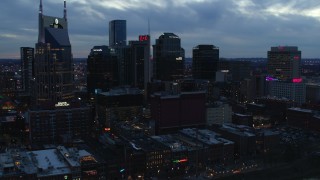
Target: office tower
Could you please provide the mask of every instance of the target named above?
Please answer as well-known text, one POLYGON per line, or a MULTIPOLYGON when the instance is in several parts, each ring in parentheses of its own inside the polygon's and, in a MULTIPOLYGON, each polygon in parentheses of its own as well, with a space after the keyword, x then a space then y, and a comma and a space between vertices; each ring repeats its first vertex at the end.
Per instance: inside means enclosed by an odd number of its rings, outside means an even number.
POLYGON ((268 58, 267 69, 268 75, 269 75, 280 80, 291 80, 294 78, 300 78, 301 72, 301 51, 298 50, 298 47, 294 46, 280 46, 278 47, 271 47, 271 49, 268 53, 268 58))
POLYGON ((89 120, 91 117, 91 109, 87 106, 74 98, 73 92, 74 88, 73 81, 73 66, 71 49, 71 45, 69 41, 66 12, 66 1, 64 1, 64 18, 59 18, 43 15, 42 6, 42 0, 40 0, 39 23, 39 38, 36 47, 34 67, 33 90, 33 105, 27 112, 26 117, 30 130, 30 143, 57 143, 70 142, 76 138, 82 138, 88 136, 90 127, 89 120))
POLYGON ((129 41, 129 45, 131 48, 131 53, 134 67, 133 65, 134 86, 139 88, 142 89, 146 89, 147 87, 147 83, 150 82, 150 54, 150 36, 148 35, 140 35, 138 41, 129 41))
POLYGON ((28 47, 22 47, 20 48, 21 60, 21 71, 23 87, 23 91, 27 93, 30 93, 31 89, 30 85, 30 81, 33 76, 33 72, 34 54, 34 48, 28 47))
MULTIPOLYGON (((231 76, 232 81, 241 81, 246 78, 250 78, 251 76, 251 62, 249 61, 237 61, 227 60, 223 60, 218 62, 218 68, 220 72, 227 73, 226 77, 227 76, 231 76)), ((226 79, 230 79, 229 77, 226 79)))
POLYGON ((169 81, 172 80, 179 79, 183 77, 184 71, 185 52, 181 45, 181 40, 178 36, 173 33, 163 33, 157 40, 156 38, 156 43, 153 47, 154 69, 154 79, 161 80, 169 81))
POLYGON ((213 45, 199 45, 193 48, 193 56, 192 67, 193 77, 196 79, 202 79, 211 80, 215 81, 215 75, 217 71, 218 67, 219 55, 219 48, 213 45))
POLYGON ((87 90, 89 94, 91 96, 95 94, 97 89, 100 89, 102 91, 107 91, 111 88, 118 85, 118 74, 117 57, 115 53, 114 49, 112 49, 107 46, 94 46, 91 50, 87 60, 87 90))
POLYGON ((113 20, 109 22, 109 46, 111 47, 122 46, 126 46, 126 40, 127 36, 126 29, 126 20, 113 20))
POLYGON ((34 89, 33 95, 36 105, 40 105, 49 102, 70 101, 74 97, 73 93, 74 89, 73 79, 73 61, 71 49, 71 45, 69 40, 67 20, 66 1, 64 1, 64 17, 61 18, 43 15, 42 4, 42 0, 40 0, 39 21, 39 32, 38 43, 36 43, 34 74, 34 89))

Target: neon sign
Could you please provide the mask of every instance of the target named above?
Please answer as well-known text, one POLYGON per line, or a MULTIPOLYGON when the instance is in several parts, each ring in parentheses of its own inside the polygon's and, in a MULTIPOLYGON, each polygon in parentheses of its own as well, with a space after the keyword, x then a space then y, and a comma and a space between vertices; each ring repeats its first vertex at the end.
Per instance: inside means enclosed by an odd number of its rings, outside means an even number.
POLYGON ((270 76, 267 76, 266 79, 266 81, 276 81, 279 80, 270 76))
POLYGON ((302 78, 293 78, 292 81, 294 83, 301 83, 302 82, 302 78))
POLYGON ((294 56, 294 60, 300 60, 300 57, 298 56, 294 56))
POLYGON ((186 157, 185 159, 175 160, 173 160, 173 163, 178 163, 187 162, 188 160, 186 157))
POLYGON ((176 60, 178 61, 180 61, 184 58, 180 57, 177 57, 176 60))
POLYGON ((149 40, 149 36, 147 35, 140 35, 139 37, 139 41, 148 41, 149 40))
POLYGON ((57 102, 59 103, 55 104, 55 107, 65 107, 70 106, 70 104, 66 102, 57 102))
POLYGON ((103 50, 101 49, 93 49, 94 52, 101 52, 103 50))

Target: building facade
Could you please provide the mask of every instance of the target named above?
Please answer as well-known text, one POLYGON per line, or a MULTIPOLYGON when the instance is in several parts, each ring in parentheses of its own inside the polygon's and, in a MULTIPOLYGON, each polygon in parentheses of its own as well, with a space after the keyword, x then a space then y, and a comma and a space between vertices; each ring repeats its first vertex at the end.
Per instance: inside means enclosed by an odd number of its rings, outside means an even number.
POLYGON ((21 72, 22 77, 22 81, 23 85, 22 85, 24 92, 29 93, 30 93, 31 89, 30 83, 31 79, 33 76, 33 72, 34 54, 34 48, 28 47, 22 47, 20 48, 21 60, 21 68, 22 74, 21 72))
POLYGON ((96 89, 100 89, 102 91, 107 91, 113 87, 118 85, 119 84, 118 79, 118 68, 117 57, 115 53, 114 49, 110 48, 107 46, 94 46, 91 50, 87 60, 87 90, 88 92, 91 96, 96 93, 96 89))
POLYGON ((131 48, 131 54, 133 62, 133 68, 134 86, 139 88, 142 89, 147 89, 147 83, 151 82, 151 77, 150 64, 151 66, 150 57, 150 36, 148 35, 140 35, 138 41, 129 41, 129 45, 131 48))
POLYGON ((294 78, 300 78, 301 74, 301 51, 298 50, 298 47, 292 46, 280 46, 278 47, 271 47, 271 49, 268 53, 267 71, 269 75, 280 80, 291 80, 294 78))
POLYGON ((192 67, 193 77, 196 79, 202 79, 211 80, 215 81, 215 76, 218 68, 219 54, 219 48, 213 45, 199 45, 193 48, 193 54, 192 67))
POLYGON ((71 49, 71 45, 69 40, 66 7, 66 1, 64 1, 64 17, 61 18, 43 15, 42 1, 40 1, 39 20, 39 34, 38 43, 36 43, 35 54, 34 69, 33 88, 33 92, 32 94, 35 105, 41 106, 41 104, 48 102, 69 101, 74 98, 73 92, 74 90, 74 82, 73 59, 71 49))
POLYGON ((206 99, 205 96, 205 92, 201 91, 196 92, 184 92, 175 95, 156 93, 151 97, 151 115, 155 122, 155 134, 162 134, 168 132, 174 132, 182 128, 193 127, 201 127, 206 124, 205 111, 205 103, 206 99))
POLYGON ((181 46, 181 40, 178 36, 173 33, 163 33, 157 40, 156 38, 156 43, 153 47, 153 60, 154 64, 153 68, 154 74, 153 78, 159 80, 163 80, 168 81, 178 79, 182 77, 183 77, 184 71, 185 52, 183 48, 181 46))
POLYGON ((269 94, 271 97, 284 98, 292 101, 299 105, 300 105, 306 102, 306 84, 304 83, 297 83, 282 81, 270 81, 269 84, 269 94))
POLYGON ((111 47, 122 46, 126 46, 127 37, 126 26, 126 20, 113 20, 109 22, 109 46, 111 47))

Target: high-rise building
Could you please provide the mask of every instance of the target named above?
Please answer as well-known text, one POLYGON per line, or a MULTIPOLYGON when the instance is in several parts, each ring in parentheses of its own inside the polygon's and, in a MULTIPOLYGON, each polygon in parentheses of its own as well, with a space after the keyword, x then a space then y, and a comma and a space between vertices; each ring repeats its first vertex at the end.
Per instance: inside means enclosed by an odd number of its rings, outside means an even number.
POLYGON ((294 46, 280 46, 278 47, 271 47, 271 49, 268 53, 268 58, 267 69, 268 75, 269 75, 280 80, 291 80, 294 78, 300 78, 301 74, 301 51, 298 50, 298 47, 294 46))
POLYGON ((74 98, 74 90, 73 63, 71 50, 71 46, 68 33, 67 20, 66 1, 64 1, 64 18, 59 18, 43 15, 42 6, 42 0, 40 0, 39 23, 39 38, 36 44, 36 48, 34 66, 34 76, 32 81, 33 90, 32 94, 33 104, 28 111, 26 115, 27 120, 30 130, 30 143, 56 143, 69 142, 76 138, 80 138, 87 137, 90 129, 91 108, 84 104, 74 98))
POLYGON ((211 80, 215 81, 215 75, 218 68, 219 54, 219 48, 213 45, 199 45, 193 48, 193 58, 192 65, 193 77, 196 79, 202 79, 211 80))
POLYGON ((73 79, 74 81, 73 61, 71 49, 71 45, 69 40, 67 19, 66 2, 64 0, 64 17, 61 18, 43 15, 42 0, 40 0, 39 21, 39 32, 38 43, 36 43, 36 49, 35 56, 33 97, 35 105, 40 105, 44 103, 52 102, 67 101, 71 100, 74 96, 73 94, 74 88, 73 79))
POLYGON ((88 93, 92 95, 94 94, 96 89, 100 89, 102 91, 107 91, 113 87, 118 85, 118 74, 117 57, 115 53, 114 49, 110 48, 107 46, 94 46, 91 50, 87 60, 87 89, 88 93))
POLYGON ((163 33, 157 40, 156 38, 156 43, 153 47, 153 51, 154 73, 154 77, 152 78, 159 80, 166 80, 164 81, 179 79, 183 77, 184 71, 185 52, 183 48, 181 46, 181 40, 178 36, 173 33, 163 33))
POLYGON ((109 22, 109 45, 110 47, 121 46, 125 46, 126 44, 127 35, 126 32, 126 20, 113 20, 109 22))
POLYGON ((33 76, 33 72, 34 54, 34 48, 28 47, 22 47, 20 48, 21 58, 21 65, 23 89, 25 93, 30 93, 31 90, 30 81, 33 76))
POLYGON ((147 83, 151 81, 150 76, 151 78, 150 69, 150 36, 148 35, 140 35, 138 41, 129 41, 129 45, 131 48, 131 53, 134 67, 133 68, 134 82, 134 86, 139 88, 142 89, 146 89, 147 87, 147 83))

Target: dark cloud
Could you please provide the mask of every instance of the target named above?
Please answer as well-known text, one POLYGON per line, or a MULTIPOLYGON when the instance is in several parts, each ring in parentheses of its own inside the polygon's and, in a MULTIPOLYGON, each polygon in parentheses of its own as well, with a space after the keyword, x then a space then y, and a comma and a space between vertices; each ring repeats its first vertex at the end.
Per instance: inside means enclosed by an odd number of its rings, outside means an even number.
MULTIPOLYGON (((105 0, 67 0, 69 27, 69 32, 75 57, 86 57, 93 46, 98 45, 108 44, 108 21, 115 19, 127 19, 128 40, 137 39, 138 34, 148 34, 148 19, 151 27, 152 42, 164 32, 173 32, 182 38, 182 45, 186 51, 186 55, 190 57, 194 46, 201 44, 213 44, 220 47, 220 53, 222 57, 266 57, 266 53, 271 46, 284 45, 296 45, 301 49, 304 57, 319 57, 318 49, 320 36, 318 32, 320 28, 320 3, 316 0, 272 0, 266 1, 254 0, 151 0, 121 0, 117 1, 105 0)), ((29 46, 33 47, 37 40, 38 12, 39 0, 1 0, 0 9, 1 16, 0 41, 0 58, 19 58, 19 46, 29 46)), ((44 0, 44 14, 61 17, 63 13, 63 0, 44 0)))

